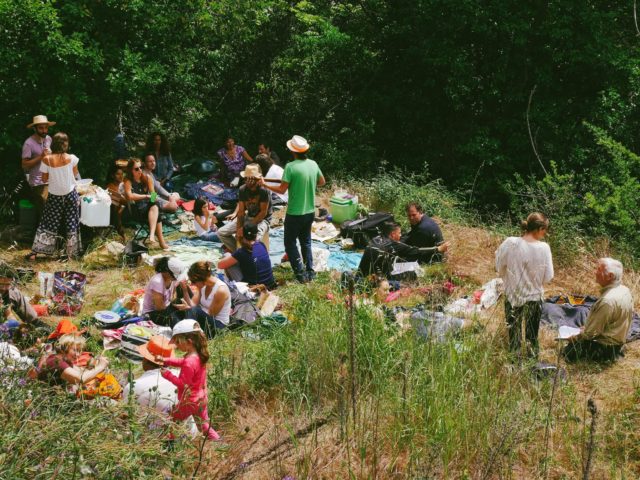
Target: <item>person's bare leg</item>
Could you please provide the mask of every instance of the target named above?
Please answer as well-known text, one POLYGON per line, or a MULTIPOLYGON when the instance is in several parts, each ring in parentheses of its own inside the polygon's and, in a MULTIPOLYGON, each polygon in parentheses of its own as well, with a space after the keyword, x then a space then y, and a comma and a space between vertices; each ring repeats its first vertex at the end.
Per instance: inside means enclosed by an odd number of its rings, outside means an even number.
POLYGON ((165 241, 163 236, 162 227, 162 223, 158 222, 156 226, 156 233, 160 247, 164 249, 169 249, 168 245, 165 241))
POLYGON ((148 214, 149 226, 149 241, 154 243, 155 239, 154 236, 157 230, 159 210, 157 205, 153 205, 149 210, 148 214))
POLYGON ((178 209, 178 204, 174 201, 176 200, 171 200, 163 206, 163 211, 169 213, 175 213, 178 209))

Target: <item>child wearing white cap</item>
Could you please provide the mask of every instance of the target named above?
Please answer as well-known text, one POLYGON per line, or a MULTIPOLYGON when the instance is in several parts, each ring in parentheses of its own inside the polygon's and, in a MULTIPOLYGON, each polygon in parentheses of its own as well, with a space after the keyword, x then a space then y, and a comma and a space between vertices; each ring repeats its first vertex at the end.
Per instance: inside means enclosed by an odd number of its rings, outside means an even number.
POLYGON ((178 402, 170 414, 175 421, 183 421, 192 415, 196 419, 204 436, 210 440, 220 440, 220 435, 209 425, 208 406, 208 399, 206 385, 207 376, 206 371, 206 364, 209 358, 206 338, 197 321, 192 319, 186 319, 177 323, 173 328, 171 343, 175 344, 178 350, 185 352, 184 358, 168 358, 157 354, 155 362, 161 365, 181 368, 178 377, 166 369, 162 369, 162 376, 176 386, 178 390, 178 402))

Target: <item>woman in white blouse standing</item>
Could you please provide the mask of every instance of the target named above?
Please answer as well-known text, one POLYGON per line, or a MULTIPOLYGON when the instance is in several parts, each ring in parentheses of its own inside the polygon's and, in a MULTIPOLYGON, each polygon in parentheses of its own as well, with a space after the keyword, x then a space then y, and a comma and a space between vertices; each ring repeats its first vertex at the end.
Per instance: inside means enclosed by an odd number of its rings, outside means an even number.
POLYGON ((521 224, 523 234, 519 237, 508 237, 500 246, 496 252, 496 270, 504 282, 505 292, 505 314, 509 336, 509 346, 511 351, 518 352, 526 348, 526 356, 537 357, 538 349, 538 334, 544 295, 543 285, 551 281, 554 275, 552 257, 549 245, 542 241, 548 229, 549 221, 544 215, 536 212, 531 214, 521 224), (526 343, 526 347, 522 341, 523 327, 526 343))
POLYGON ((53 255, 56 249, 56 240, 60 232, 64 232, 64 237, 66 244, 66 255, 71 258, 79 256, 81 249, 81 243, 79 225, 80 210, 79 197, 76 187, 78 157, 68 154, 69 140, 65 133, 60 132, 53 136, 51 147, 51 154, 47 155, 42 161, 40 169, 43 174, 42 178, 44 182, 49 184, 49 195, 45 205, 43 215, 35 235, 32 251, 28 256, 28 260, 35 260, 38 254, 53 255))

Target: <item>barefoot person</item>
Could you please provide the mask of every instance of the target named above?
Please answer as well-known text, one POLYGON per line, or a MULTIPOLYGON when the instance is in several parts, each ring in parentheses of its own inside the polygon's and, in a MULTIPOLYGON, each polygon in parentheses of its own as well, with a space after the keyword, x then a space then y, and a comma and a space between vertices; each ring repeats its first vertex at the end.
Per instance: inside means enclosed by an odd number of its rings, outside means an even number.
POLYGON ((521 224, 523 234, 519 237, 508 237, 500 246, 496 252, 496 270, 504 282, 506 299, 505 304, 505 315, 508 329, 510 350, 517 353, 527 344, 527 356, 536 357, 538 350, 538 334, 544 295, 543 285, 551 281, 554 274, 551 251, 548 244, 542 241, 547 231, 549 223, 546 217, 540 213, 532 213, 521 224), (525 343, 522 338, 523 323, 525 332, 525 343))
POLYGON ((130 204, 131 212, 133 219, 140 223, 144 222, 148 222, 149 228, 149 238, 148 242, 150 247, 159 247, 168 251, 168 246, 164 240, 162 229, 162 222, 163 218, 161 214, 158 206, 155 202, 157 195, 154 190, 153 179, 142 172, 142 164, 140 160, 136 158, 131 158, 127 165, 127 176, 124 182, 124 187, 125 197, 130 204))

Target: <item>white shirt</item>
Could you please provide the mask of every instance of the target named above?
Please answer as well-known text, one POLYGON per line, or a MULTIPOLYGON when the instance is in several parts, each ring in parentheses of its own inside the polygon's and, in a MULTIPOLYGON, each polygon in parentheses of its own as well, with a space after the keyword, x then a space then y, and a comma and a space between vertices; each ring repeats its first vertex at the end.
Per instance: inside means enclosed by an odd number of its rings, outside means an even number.
POLYGON ((520 237, 508 237, 500 246, 496 252, 496 270, 504 282, 506 298, 515 307, 521 306, 530 301, 541 301, 544 297, 543 284, 552 280, 554 273, 551 251, 547 243, 539 241, 529 242, 520 237))
MULTIPOLYGON (((203 286, 200 292, 200 306, 209 316, 209 310, 214 300, 215 295, 219 288, 225 285, 221 280, 217 279, 208 297, 205 294, 206 286, 203 286)), ((229 325, 230 321, 231 305, 231 296, 229 295, 219 312, 214 318, 225 325, 229 325)))
MULTIPOLYGON (((283 168, 275 164, 273 164, 267 173, 264 177, 267 178, 282 179, 283 174, 284 172, 283 168)), ((283 194, 275 194, 279 197, 284 201, 288 203, 288 191, 283 194)), ((280 185, 272 182, 265 181, 266 184, 271 185, 280 185)))
POLYGON ((40 170, 43 173, 48 173, 49 177, 48 181, 49 185, 48 190, 50 194, 62 196, 66 195, 75 189, 76 183, 73 168, 78 164, 79 160, 77 156, 73 155, 69 155, 71 161, 66 165, 58 167, 52 167, 47 165, 41 161, 40 170))
MULTIPOLYGON (((161 376, 160 368, 144 372, 141 376, 133 380, 133 394, 138 404, 144 407, 154 408, 159 412, 168 417, 172 408, 177 402, 177 390, 176 386, 161 376)), ((187 419, 187 427, 194 437, 197 433, 197 428, 193 416, 187 419)), ((130 393, 130 383, 123 388, 123 399, 126 401, 130 393)), ((175 369, 169 369, 174 375, 178 375, 179 371, 175 369)))

